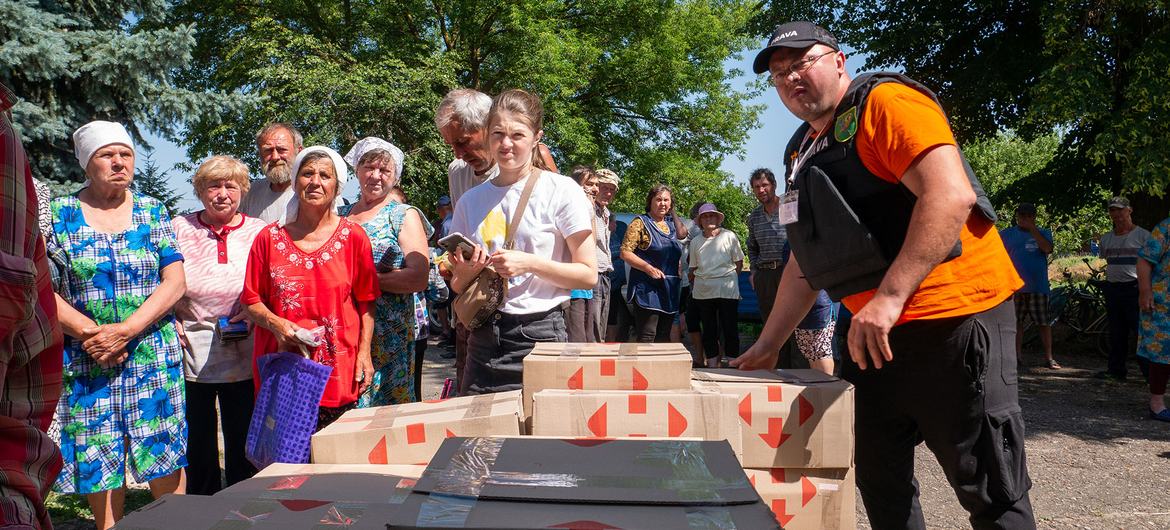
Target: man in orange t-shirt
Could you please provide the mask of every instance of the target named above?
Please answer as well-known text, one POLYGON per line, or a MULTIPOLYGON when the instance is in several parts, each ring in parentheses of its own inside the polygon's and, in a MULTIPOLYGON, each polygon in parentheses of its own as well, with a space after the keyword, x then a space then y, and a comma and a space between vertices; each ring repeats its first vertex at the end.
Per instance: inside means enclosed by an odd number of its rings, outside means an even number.
POLYGON ((756 344, 731 364, 743 369, 774 368, 777 350, 813 303, 818 289, 825 289, 854 313, 840 374, 856 386, 855 453, 858 485, 871 523, 875 528, 925 528, 913 471, 915 446, 923 440, 934 454, 975 527, 1034 528, 1023 439, 1023 421, 1017 398, 1013 293, 1022 286, 994 226, 994 211, 960 153, 944 113, 928 89, 898 74, 866 74, 851 80, 836 38, 809 21, 779 25, 753 65, 756 73, 768 72, 784 105, 804 122, 784 154, 788 167, 790 209, 782 214, 793 250, 777 292, 775 307, 756 344), (863 237, 842 216, 832 217, 839 209, 859 218, 863 237))

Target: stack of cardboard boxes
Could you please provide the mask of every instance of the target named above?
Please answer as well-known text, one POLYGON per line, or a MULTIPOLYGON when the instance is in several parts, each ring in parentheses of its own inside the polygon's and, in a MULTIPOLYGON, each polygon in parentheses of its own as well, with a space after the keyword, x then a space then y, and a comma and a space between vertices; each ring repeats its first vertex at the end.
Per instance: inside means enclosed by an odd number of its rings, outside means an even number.
POLYGON ((595 438, 655 437, 728 440, 754 487, 785 528, 854 528, 856 503, 853 473, 853 388, 846 382, 814 370, 742 371, 731 369, 691 370, 691 355, 681 344, 539 344, 525 360, 524 375, 525 408, 532 435, 595 438))
POLYGON ((856 494, 853 473, 853 387, 847 382, 814 370, 744 371, 721 369, 693 371, 694 387, 734 397, 741 437, 741 461, 746 473, 765 503, 771 507, 781 525, 787 529, 842 529, 855 527, 856 494))
POLYGON ((478 528, 506 522, 526 528, 567 521, 609 524, 583 527, 643 527, 635 522, 712 517, 758 522, 757 506, 786 529, 855 527, 855 489, 853 475, 853 391, 844 381, 809 370, 777 371, 691 370, 691 354, 680 344, 538 344, 524 362, 524 389, 520 391, 350 411, 312 437, 312 465, 277 464, 211 498, 166 497, 128 518, 129 528, 217 528, 244 517, 253 528, 306 527, 341 524, 354 528, 414 527, 440 523, 450 527, 478 528), (647 477, 629 476, 648 455, 664 452, 703 455, 705 473, 727 473, 728 464, 719 456, 724 450, 735 472, 725 477, 726 491, 686 491, 686 498, 660 499, 651 490, 678 486, 687 480, 664 476, 662 484, 640 489, 647 477), (460 497, 461 480, 477 486, 474 506, 446 506, 460 497), (469 455, 479 466, 476 478, 451 472, 451 466, 469 455), (517 478, 528 472, 557 479, 534 490, 517 478), (524 504, 525 521, 507 519, 523 503, 547 494, 555 497, 524 504), (468 446, 494 448, 493 460, 484 460, 468 446), (428 521, 444 513, 463 514, 460 521, 428 521), (199 516, 175 522, 175 512, 198 512, 199 516), (580 489, 591 481, 607 487, 592 492, 580 489), (733 480, 741 466, 747 478, 741 486, 733 480), (591 512, 606 513, 605 520, 582 518, 591 512), (597 509, 623 503, 631 507, 597 509), (578 477, 570 488, 566 477, 578 477))

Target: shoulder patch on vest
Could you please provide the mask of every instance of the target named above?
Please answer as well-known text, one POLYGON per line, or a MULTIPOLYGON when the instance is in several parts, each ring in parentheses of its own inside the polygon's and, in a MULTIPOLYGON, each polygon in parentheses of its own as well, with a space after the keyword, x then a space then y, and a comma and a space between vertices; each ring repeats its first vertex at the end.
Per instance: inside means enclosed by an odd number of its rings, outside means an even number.
POLYGON ((843 143, 848 141, 854 137, 857 131, 858 126, 857 119, 857 107, 855 106, 849 109, 836 118, 834 129, 834 137, 836 141, 843 143))

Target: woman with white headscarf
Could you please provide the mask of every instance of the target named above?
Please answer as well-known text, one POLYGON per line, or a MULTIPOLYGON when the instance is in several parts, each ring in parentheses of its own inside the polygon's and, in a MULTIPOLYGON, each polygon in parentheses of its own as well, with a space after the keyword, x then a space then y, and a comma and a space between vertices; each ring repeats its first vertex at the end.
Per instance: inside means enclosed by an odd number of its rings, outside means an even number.
POLYGON ((374 379, 370 348, 373 331, 372 303, 380 294, 369 240, 361 226, 336 214, 333 205, 348 176, 345 164, 340 155, 328 147, 314 146, 300 152, 292 166, 294 197, 281 219, 262 230, 256 238, 250 251, 241 302, 257 327, 254 334, 253 374, 257 390, 262 382, 257 371, 255 360, 264 354, 281 351, 306 351, 313 360, 332 367, 332 373, 321 400, 317 429, 326 426, 355 405, 359 396, 374 379))
POLYGON ((378 283, 382 293, 374 305, 374 331, 371 349, 374 372, 372 382, 359 399, 358 407, 379 406, 417 401, 420 391, 414 384, 414 351, 420 323, 416 321, 415 294, 426 290, 430 268, 427 241, 433 229, 422 213, 415 208, 397 201, 391 191, 400 181, 404 163, 402 150, 377 137, 368 137, 357 142, 344 158, 353 167, 360 186, 360 196, 357 202, 340 208, 339 214, 362 226, 371 240, 373 258, 379 263, 378 283))
POLYGON ((172 308, 185 292, 184 269, 169 215, 159 201, 131 192, 136 155, 132 140, 121 124, 96 120, 79 128, 73 136, 76 157, 88 177, 88 185, 74 195, 51 201, 53 231, 48 238, 60 270, 57 305, 61 327, 65 334, 62 395, 56 411, 64 466, 54 486, 58 492, 86 494, 98 528, 108 528, 121 518, 125 493, 125 471, 128 466, 137 482, 148 482, 154 496, 185 491, 181 469, 186 466, 186 425, 184 413, 182 355, 172 308))

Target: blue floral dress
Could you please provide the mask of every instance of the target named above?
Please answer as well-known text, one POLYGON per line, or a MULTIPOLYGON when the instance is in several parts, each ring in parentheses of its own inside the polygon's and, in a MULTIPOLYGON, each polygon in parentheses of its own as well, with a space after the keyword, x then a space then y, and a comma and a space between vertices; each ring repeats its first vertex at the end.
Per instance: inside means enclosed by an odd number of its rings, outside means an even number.
MULTIPOLYGON (((186 466, 185 450, 187 433, 184 411, 182 357, 174 317, 170 313, 127 343, 128 358, 119 367, 101 368, 82 348, 80 341, 65 337, 62 395, 55 416, 61 428, 60 444, 64 466, 53 488, 60 492, 88 494, 118 488, 124 484, 127 462, 138 483, 162 477, 186 466)), ((57 249, 56 257, 65 261, 57 292, 65 292, 72 306, 101 325, 121 322, 139 308, 161 283, 160 271, 170 264, 184 260, 175 241, 170 218, 159 201, 134 195, 130 229, 120 234, 98 233, 86 223, 77 196, 59 198, 51 202, 53 229, 51 245, 57 249)))
MULTIPOLYGON (((359 408, 412 402, 417 400, 413 377, 414 342, 417 338, 417 323, 415 294, 384 293, 375 301, 374 322, 374 333, 371 346, 372 363, 375 371, 372 383, 359 398, 357 404, 359 408)), ((392 201, 361 226, 365 230, 373 248, 373 257, 380 271, 384 271, 386 266, 393 268, 401 268, 405 259, 399 241, 399 235, 406 213, 417 208, 392 201)), ((419 211, 427 238, 433 233, 433 228, 419 211)), ((339 208, 339 215, 348 216, 355 205, 351 204, 339 208)))
POLYGON ((1170 219, 1165 219, 1151 233, 1151 237, 1139 252, 1139 257, 1146 260, 1152 264, 1152 275, 1151 279, 1154 307, 1152 312, 1142 312, 1140 325, 1138 355, 1158 364, 1170 364, 1170 284, 1170 229, 1170 219))

